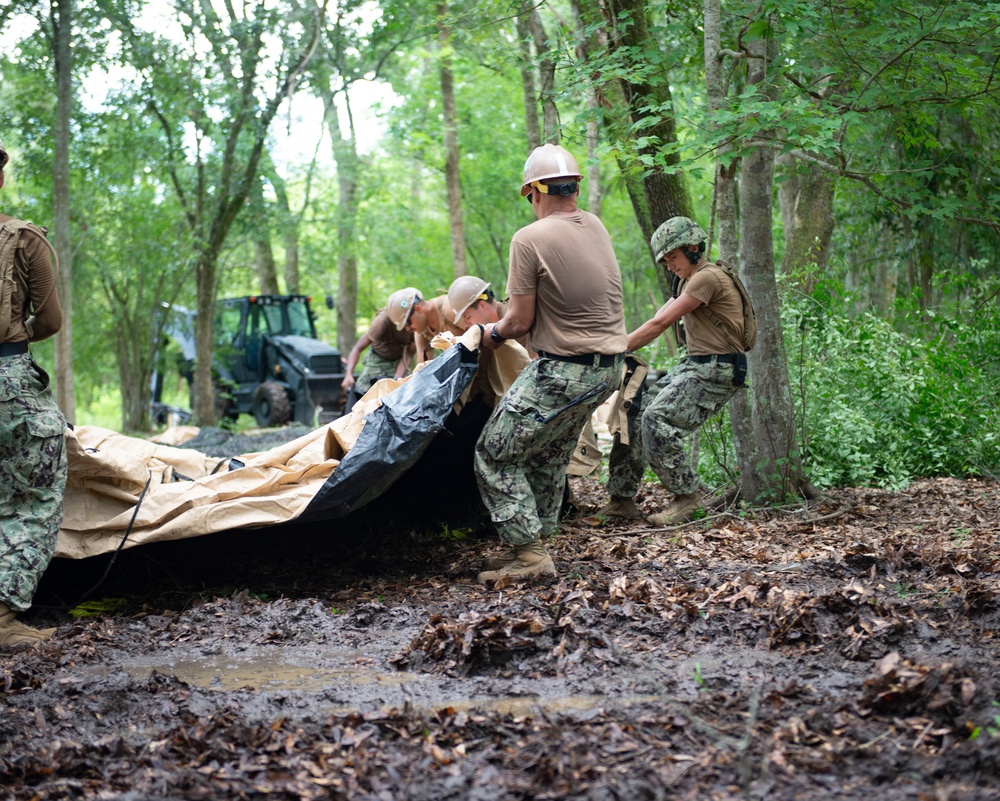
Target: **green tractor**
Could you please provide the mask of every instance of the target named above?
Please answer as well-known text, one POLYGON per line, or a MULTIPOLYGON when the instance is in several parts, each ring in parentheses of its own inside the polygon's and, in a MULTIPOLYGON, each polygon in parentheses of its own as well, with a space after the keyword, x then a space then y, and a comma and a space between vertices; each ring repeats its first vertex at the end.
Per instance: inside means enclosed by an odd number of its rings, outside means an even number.
MULTIPOLYGON (((253 295, 217 301, 213 329, 213 379, 218 417, 234 419, 244 413, 252 414, 261 427, 280 426, 292 421, 309 426, 322 425, 342 415, 345 407, 345 394, 341 386, 344 375, 344 362, 339 351, 318 339, 309 297, 302 295, 253 295)), ((166 333, 180 345, 182 357, 180 369, 193 391, 194 363, 194 312, 174 306, 166 333)), ((158 407, 154 401, 154 417, 158 407)))

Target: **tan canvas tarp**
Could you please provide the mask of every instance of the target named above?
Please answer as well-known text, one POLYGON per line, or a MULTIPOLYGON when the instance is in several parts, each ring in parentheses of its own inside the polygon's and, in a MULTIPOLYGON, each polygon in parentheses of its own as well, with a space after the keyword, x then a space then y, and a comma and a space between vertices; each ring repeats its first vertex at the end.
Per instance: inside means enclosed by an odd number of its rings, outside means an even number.
MULTIPOLYGON (((246 466, 230 470, 230 459, 213 458, 201 453, 128 436, 92 426, 79 426, 67 436, 69 467, 64 520, 57 543, 56 556, 82 558, 116 550, 128 531, 126 547, 166 540, 188 538, 231 529, 274 525, 294 519, 302 512, 352 448, 365 424, 365 415, 382 405, 382 398, 413 377, 401 381, 381 380, 358 402, 350 414, 286 444, 263 453, 238 455, 238 460, 246 466)), ((494 351, 482 351, 475 376, 462 398, 467 398, 474 385, 486 393, 502 395, 527 361, 527 354, 514 342, 494 351)), ((459 339, 472 352, 479 347, 478 327, 459 339)), ((165 435, 167 440, 193 433, 190 429, 165 435)))

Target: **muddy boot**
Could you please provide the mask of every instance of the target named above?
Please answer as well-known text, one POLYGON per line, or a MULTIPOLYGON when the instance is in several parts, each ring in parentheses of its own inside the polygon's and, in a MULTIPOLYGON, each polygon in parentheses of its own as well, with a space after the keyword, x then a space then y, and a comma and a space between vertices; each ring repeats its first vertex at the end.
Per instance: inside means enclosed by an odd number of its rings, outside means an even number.
POLYGON ((597 517, 614 518, 633 518, 641 516, 639 510, 633 498, 621 496, 612 496, 610 502, 596 513, 597 517))
POLYGON ((553 577, 557 575, 553 561, 539 538, 533 541, 516 547, 515 559, 497 570, 485 571, 479 574, 478 581, 491 586, 500 579, 508 578, 513 581, 520 581, 542 576, 553 577))
POLYGON ((516 558, 516 551, 512 548, 508 548, 501 552, 496 556, 485 558, 482 565, 484 571, 495 571, 500 569, 513 562, 516 558))
POLYGON ((662 512, 648 516, 646 520, 656 526, 666 526, 678 524, 691 520, 695 512, 703 507, 700 492, 676 495, 673 502, 662 512))
POLYGON ((41 630, 35 629, 16 621, 14 612, 6 604, 0 603, 0 648, 7 649, 12 649, 31 646, 41 642, 49 638, 55 633, 56 629, 52 628, 41 630))

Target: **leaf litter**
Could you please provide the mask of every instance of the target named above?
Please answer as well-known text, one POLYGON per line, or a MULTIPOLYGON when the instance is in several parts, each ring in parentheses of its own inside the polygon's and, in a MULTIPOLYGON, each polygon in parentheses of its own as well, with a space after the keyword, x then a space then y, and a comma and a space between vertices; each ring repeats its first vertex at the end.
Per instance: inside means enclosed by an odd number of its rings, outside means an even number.
MULTIPOLYGON (((56 638, 32 650, 1 655, 0 774, 10 799, 490 799, 862 799, 936 801, 1000 800, 1000 681, 998 675, 1000 493, 996 482, 946 479, 920 481, 900 492, 844 488, 809 506, 741 513, 729 510, 672 530, 654 529, 640 521, 603 521, 593 513, 606 501, 600 483, 573 479, 581 514, 566 520, 551 545, 561 576, 552 583, 486 589, 474 583, 480 558, 498 545, 482 524, 463 540, 447 536, 439 522, 414 516, 342 530, 244 532, 124 551, 100 592, 115 603, 87 605, 97 617, 36 609, 28 622, 60 625, 56 638)), ((66 601, 85 566, 54 563, 38 595, 66 601)), ((658 487, 645 486, 639 501, 648 513, 665 501, 658 487)))

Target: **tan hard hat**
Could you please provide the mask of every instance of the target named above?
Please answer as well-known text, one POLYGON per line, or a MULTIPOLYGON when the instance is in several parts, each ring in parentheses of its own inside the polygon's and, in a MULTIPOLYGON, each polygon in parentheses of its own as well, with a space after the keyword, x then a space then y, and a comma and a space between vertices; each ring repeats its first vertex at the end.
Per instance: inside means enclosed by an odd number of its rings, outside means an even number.
POLYGON ((566 149, 558 145, 546 144, 533 150, 526 160, 523 170, 521 196, 527 196, 532 182, 551 178, 566 177, 579 181, 583 178, 575 159, 566 149))
POLYGON ((453 281, 448 290, 447 297, 448 301, 455 313, 453 322, 458 325, 463 314, 475 301, 489 299, 485 291, 490 287, 489 283, 476 276, 461 276, 453 281))
POLYGON ((389 318, 396 326, 397 330, 403 330, 413 310, 415 303, 421 300, 421 294, 416 288, 409 287, 393 292, 386 301, 386 311, 389 318))

